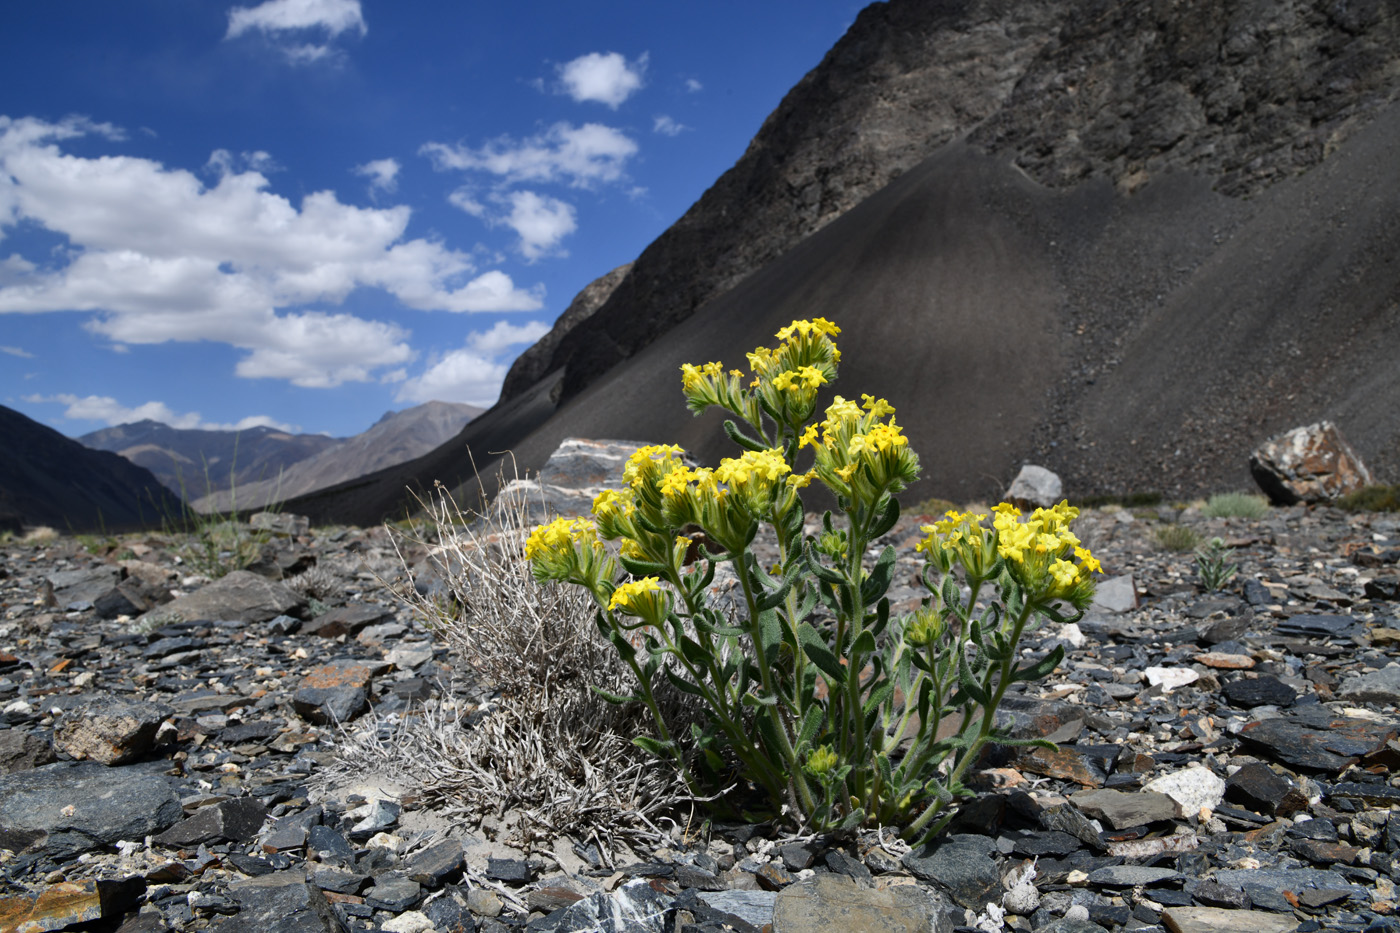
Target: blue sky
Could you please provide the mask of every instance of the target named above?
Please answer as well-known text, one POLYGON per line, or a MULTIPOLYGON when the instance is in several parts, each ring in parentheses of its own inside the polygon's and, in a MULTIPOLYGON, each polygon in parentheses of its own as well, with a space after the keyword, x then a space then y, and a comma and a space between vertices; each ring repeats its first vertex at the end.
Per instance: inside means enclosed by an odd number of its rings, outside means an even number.
POLYGON ((122 3, 50 2, 5 5, 0 41, 0 402, 70 435, 148 416, 183 428, 270 425, 345 436, 364 430, 384 412, 435 398, 490 405, 513 357, 543 333, 583 285, 636 256, 738 159, 767 114, 848 28, 863 3, 834 0, 680 3, 367 0, 128 0, 122 3))

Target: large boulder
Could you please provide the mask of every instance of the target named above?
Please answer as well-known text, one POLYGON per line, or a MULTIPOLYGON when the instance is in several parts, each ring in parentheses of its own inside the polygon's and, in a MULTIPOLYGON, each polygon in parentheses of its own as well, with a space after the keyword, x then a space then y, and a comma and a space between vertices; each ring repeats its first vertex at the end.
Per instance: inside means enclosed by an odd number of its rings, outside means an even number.
POLYGON ((1059 476, 1051 470, 1035 465, 1028 464, 1023 466, 1002 498, 1022 509, 1049 508, 1061 501, 1063 490, 1063 484, 1059 476))
POLYGON ((1312 425, 1296 428, 1268 440, 1251 455, 1249 462, 1251 473, 1262 491, 1277 505, 1293 505, 1301 502, 1314 503, 1329 501, 1358 490, 1373 482, 1370 472, 1333 422, 1323 421, 1312 425))
MULTIPOLYGON (((523 502, 531 522, 544 522, 556 517, 576 517, 590 515, 594 497, 605 488, 620 489, 624 485, 623 474, 628 458, 646 444, 638 441, 565 438, 534 478, 512 480, 502 488, 502 494, 492 501, 494 510, 509 509, 523 502)), ((700 465, 688 457, 682 457, 692 467, 700 465)))

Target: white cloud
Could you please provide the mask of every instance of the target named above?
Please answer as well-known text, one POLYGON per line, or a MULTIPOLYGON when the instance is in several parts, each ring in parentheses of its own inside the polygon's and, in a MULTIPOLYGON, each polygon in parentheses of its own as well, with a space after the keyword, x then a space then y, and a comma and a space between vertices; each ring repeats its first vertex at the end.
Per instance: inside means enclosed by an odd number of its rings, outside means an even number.
POLYGON ((126 344, 213 340, 250 350, 238 371, 247 376, 288 378, 300 385, 331 385, 373 377, 373 369, 403 363, 413 355, 400 328, 347 315, 297 310, 308 303, 337 303, 359 287, 384 289, 409 309, 463 311, 534 311, 542 305, 541 289, 521 290, 501 271, 480 272, 467 254, 426 239, 405 239, 409 207, 363 208, 342 204, 330 190, 306 195, 298 205, 269 191, 267 178, 257 170, 233 171, 232 164, 207 188, 193 173, 122 155, 83 159, 60 151, 59 141, 88 133, 106 133, 101 126, 77 120, 58 124, 0 116, 0 230, 26 220, 69 239, 67 251, 36 263, 16 254, 0 263, 0 312, 88 311, 98 313, 89 329, 126 344), (362 342, 335 340, 336 334, 355 334, 362 342))
POLYGON ((9 346, 0 346, 0 353, 22 358, 33 358, 34 354, 19 347, 9 346))
POLYGON ((353 168, 355 174, 370 178, 370 190, 372 194, 376 191, 383 191, 387 193, 393 193, 397 188, 397 176, 401 168, 397 160, 390 158, 371 161, 353 168))
POLYGON ((664 135, 673 137, 689 129, 689 127, 679 123, 671 117, 667 115, 661 115, 654 118, 653 131, 664 135))
POLYGON ((626 162, 639 151, 637 144, 618 130, 594 122, 575 127, 565 121, 555 124, 542 134, 519 140, 506 136, 490 141, 478 149, 432 142, 423 146, 420 152, 430 157, 438 170, 482 171, 497 176, 507 183, 552 182, 587 188, 599 183, 617 182, 623 178, 626 162))
POLYGON ((225 430, 245 430, 253 427, 264 426, 293 433, 299 432, 300 427, 279 422, 267 415, 248 416, 233 423, 216 423, 204 421, 198 412, 178 413, 162 402, 152 401, 133 407, 123 405, 112 397, 91 395, 82 397, 66 393, 52 396, 30 395, 23 400, 32 404, 53 403, 65 405, 64 417, 71 420, 98 420, 110 426, 148 420, 159 422, 178 429, 225 430))
POLYGON ((577 229, 576 210, 569 203, 528 190, 492 194, 488 200, 502 209, 495 212, 471 196, 465 188, 449 194, 449 202, 471 215, 481 218, 490 226, 507 226, 516 232, 520 239, 518 249, 527 260, 532 262, 548 254, 556 253, 559 242, 577 229))
POLYGON ((526 344, 532 344, 549 332, 551 326, 541 321, 532 321, 519 325, 500 320, 490 330, 471 333, 467 341, 468 348, 484 355, 493 356, 510 347, 526 344))
POLYGON ((533 343, 550 330, 549 325, 538 321, 517 325, 501 320, 488 330, 471 333, 461 348, 433 358, 421 375, 404 381, 396 393, 396 400, 405 402, 450 401, 489 406, 496 402, 513 354, 505 354, 501 352, 521 345, 533 343))
POLYGON ((282 170, 282 166, 276 162, 270 154, 262 150, 248 151, 235 155, 228 150, 220 148, 213 151, 206 163, 205 170, 217 177, 221 177, 239 171, 254 171, 265 175, 282 170))
POLYGON ((699 80, 692 78, 688 78, 684 83, 685 89, 691 93, 697 93, 703 90, 704 85, 699 80))
POLYGON ((267 0, 254 7, 236 7, 230 10, 226 40, 235 39, 251 32, 259 32, 275 42, 290 61, 296 64, 308 64, 324 59, 334 51, 328 42, 302 42, 290 40, 291 35, 300 35, 309 30, 324 35, 330 41, 349 31, 364 36, 367 31, 359 0, 267 0))
POLYGON ((605 104, 615 110, 630 96, 642 87, 648 56, 644 52, 635 62, 629 63, 619 52, 589 53, 557 67, 563 91, 577 102, 593 101, 605 104))

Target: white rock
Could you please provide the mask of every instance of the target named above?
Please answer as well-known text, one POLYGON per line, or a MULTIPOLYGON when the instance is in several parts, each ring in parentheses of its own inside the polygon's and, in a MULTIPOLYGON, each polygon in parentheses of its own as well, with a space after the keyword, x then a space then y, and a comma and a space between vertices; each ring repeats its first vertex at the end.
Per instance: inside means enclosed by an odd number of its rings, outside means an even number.
POLYGON ((1092 604, 1096 607, 1117 613, 1130 611, 1138 606, 1134 579, 1130 573, 1106 579, 1098 582, 1092 604))
POLYGON ((404 846, 404 840, 398 836, 385 832, 379 832, 370 838, 366 844, 367 848, 381 848, 396 852, 401 851, 404 846))
POLYGON ((1053 472, 1043 467, 1032 465, 1024 465, 1003 496, 1004 500, 1012 502, 1022 507, 1036 507, 1049 508, 1058 503, 1062 496, 1063 484, 1060 478, 1053 472))
POLYGON ((1206 767, 1191 767, 1186 769, 1161 776, 1145 784, 1142 790, 1164 794, 1177 802, 1180 816, 1187 817, 1198 815, 1203 808, 1216 809, 1223 800, 1226 787, 1225 782, 1206 767))
POLYGON ((1085 922, 1089 921, 1089 915, 1088 908, 1083 905, 1076 904, 1069 907, 1064 914, 1064 919, 1085 922))
POLYGON ((1058 634, 1058 638, 1077 650, 1082 648, 1085 644, 1086 638, 1076 623, 1067 623, 1061 626, 1058 634))
POLYGON ((408 911, 382 924, 381 928, 388 933, 426 933, 435 929, 435 924, 419 911, 408 911))
POLYGON ((1196 671, 1186 668, 1151 667, 1144 670, 1144 675, 1151 686, 1162 686, 1166 692, 1188 685, 1197 681, 1200 676, 1196 671))

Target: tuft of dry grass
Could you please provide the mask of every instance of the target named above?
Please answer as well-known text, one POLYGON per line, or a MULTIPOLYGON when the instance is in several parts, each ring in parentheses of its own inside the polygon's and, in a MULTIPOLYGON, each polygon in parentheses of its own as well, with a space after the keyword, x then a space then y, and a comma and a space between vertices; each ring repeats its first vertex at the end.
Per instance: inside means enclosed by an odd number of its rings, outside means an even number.
MULTIPOLYGON (((593 687, 616 694, 633 693, 632 673, 597 629, 593 604, 580 588, 536 584, 523 551, 532 523, 528 487, 503 490, 485 516, 465 515, 441 486, 423 505, 428 519, 415 530, 390 529, 404 570, 410 569, 405 552, 427 553, 426 567, 439 585, 401 586, 394 591, 420 615, 460 662, 466 686, 483 702, 472 704, 456 689, 412 715, 375 722, 341 738, 340 767, 352 770, 370 767, 419 786, 419 796, 495 833, 503 841, 526 849, 567 834, 578 840, 639 842, 662 837, 657 820, 694 802, 677 774, 632 744, 632 736, 652 734, 649 717, 640 702, 614 706, 594 692, 593 687)), ((678 691, 657 689, 668 703, 668 722, 685 724, 695 712, 678 691)))

